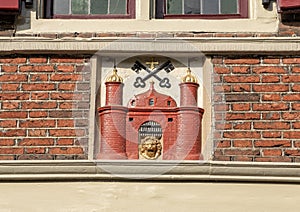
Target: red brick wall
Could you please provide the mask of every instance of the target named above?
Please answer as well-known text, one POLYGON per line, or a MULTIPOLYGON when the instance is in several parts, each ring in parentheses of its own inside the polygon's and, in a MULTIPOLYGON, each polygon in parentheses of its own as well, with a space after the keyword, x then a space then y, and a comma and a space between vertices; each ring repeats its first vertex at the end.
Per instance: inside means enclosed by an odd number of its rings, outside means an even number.
POLYGON ((90 72, 88 67, 84 67, 85 62, 88 61, 88 56, 45 55, 44 55, 9 55, 5 56, 0 56, 0 151, 0 160, 46 159, 81 159, 86 158, 87 152, 88 122, 89 94, 89 82, 90 72))
POLYGON ((251 58, 243 57, 232 58, 226 57, 214 57, 212 61, 214 65, 214 82, 213 87, 214 93, 213 98, 214 118, 213 123, 215 123, 214 141, 216 148, 214 156, 214 160, 249 161, 269 161, 300 162, 300 156, 300 74, 300 58, 292 57, 255 57, 251 58))

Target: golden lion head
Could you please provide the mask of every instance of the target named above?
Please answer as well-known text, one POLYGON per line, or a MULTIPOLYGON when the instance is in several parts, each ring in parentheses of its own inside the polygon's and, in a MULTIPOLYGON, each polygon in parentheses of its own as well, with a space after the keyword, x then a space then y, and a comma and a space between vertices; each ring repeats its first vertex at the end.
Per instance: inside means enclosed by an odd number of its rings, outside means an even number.
POLYGON ((154 137, 148 136, 143 139, 142 140, 140 146, 139 144, 140 153, 144 158, 153 160, 158 158, 161 154, 162 148, 161 142, 156 138, 154 137))

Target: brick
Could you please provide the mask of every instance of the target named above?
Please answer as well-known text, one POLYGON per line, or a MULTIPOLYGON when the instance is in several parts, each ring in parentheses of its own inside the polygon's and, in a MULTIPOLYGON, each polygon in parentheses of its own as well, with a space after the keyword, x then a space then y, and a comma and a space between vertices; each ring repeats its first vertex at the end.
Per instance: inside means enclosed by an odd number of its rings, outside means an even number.
POLYGON ((258 104, 254 103, 252 107, 253 107, 253 110, 258 111, 276 111, 287 110, 289 109, 289 105, 284 103, 266 103, 258 104))
POLYGON ((25 138, 19 142, 18 145, 21 146, 53 146, 54 144, 54 139, 52 138, 25 138))
POLYGON ((225 59, 224 62, 226 64, 259 64, 260 62, 260 60, 258 59, 254 59, 250 58, 248 59, 225 59))
POLYGON ((30 74, 30 81, 33 82, 39 82, 43 81, 44 82, 48 81, 48 74, 30 74))
POLYGON ((290 158, 285 157, 281 157, 277 156, 278 157, 258 157, 254 158, 254 161, 259 162, 292 162, 292 159, 290 158))
POLYGON ((218 74, 229 74, 231 72, 229 68, 223 67, 214 67, 214 72, 218 74))
POLYGON ((229 141, 219 141, 217 144, 217 148, 227 148, 231 146, 231 142, 229 141))
POLYGON ((279 94, 266 94, 262 95, 262 100, 265 101, 280 101, 281 99, 281 95, 279 94))
POLYGON ((0 139, 0 146, 14 146, 15 144, 15 143, 14 139, 0 139))
POLYGON ((40 148, 26 148, 25 150, 26 154, 45 154, 46 152, 46 148, 42 148, 38 147, 40 148))
POLYGON ((34 137, 45 137, 47 134, 47 130, 43 129, 29 129, 28 131, 28 135, 34 137))
POLYGON ((233 67, 232 70, 233 73, 247 74, 250 73, 250 67, 233 67))
POLYGON ((55 124, 55 120, 28 120, 26 121, 20 121, 20 127, 23 128, 44 128, 55 127, 56 123, 55 124))
POLYGON ((62 120, 58 120, 57 122, 57 126, 60 127, 74 127, 74 120, 68 120, 64 119, 62 120))
POLYGON ((0 128, 12 128, 17 127, 17 121, 15 120, 0 120, 0 128))
POLYGON ((27 58, 21 57, 23 58, 0 58, 0 63, 17 64, 26 63, 27 58))
POLYGON ((248 103, 240 103, 236 104, 232 104, 231 106, 233 111, 249 111, 250 109, 250 104, 248 103))
POLYGON ((300 73, 300 67, 293 67, 292 69, 292 73, 300 73))
POLYGON ((32 63, 47 63, 48 58, 46 57, 38 57, 34 58, 36 57, 31 57, 30 59, 29 57, 29 62, 32 63))
POLYGON ((82 94, 66 93, 51 93, 50 98, 53 100, 82 100, 83 97, 82 94))
POLYGON ((27 81, 28 77, 27 75, 23 74, 2 74, 4 75, 0 75, 0 82, 15 82, 13 83, 19 82, 23 82, 27 81))
POLYGON ((262 120, 279 120, 280 118, 280 114, 276 112, 270 112, 266 113, 263 113, 262 116, 262 120))
POLYGON ((238 149, 234 150, 224 150, 224 154, 227 155, 233 155, 231 156, 238 155, 244 156, 249 155, 258 156, 260 155, 260 151, 258 150, 248 149, 250 150, 246 149, 244 150, 238 149))
POLYGON ((55 84, 51 83, 33 83, 31 84, 24 84, 22 85, 22 89, 25 91, 48 91, 55 90, 55 84))
POLYGON ((253 147, 252 141, 250 140, 234 140, 233 143, 233 147, 245 148, 249 148, 253 147))
POLYGON ((53 81, 81 81, 82 79, 82 75, 78 74, 53 74, 52 76, 51 74, 50 80, 53 81))
POLYGON ((300 62, 300 58, 284 58, 283 61, 283 63, 288 64, 299 64, 300 62))
POLYGON ((290 131, 288 132, 283 132, 283 136, 284 138, 293 139, 300 139, 300 131, 290 131))
POLYGON ((227 130, 232 128, 232 124, 230 123, 225 123, 227 124, 223 123, 216 123, 215 125, 215 129, 220 130, 227 130))
POLYGON ((280 77, 278 76, 268 75, 270 76, 262 76, 262 82, 265 83, 271 83, 280 82, 280 77))
POLYGON ((29 112, 29 117, 32 118, 46 118, 48 116, 48 112, 46 111, 33 111, 29 112))
POLYGON ((54 72, 55 70, 54 71, 54 66, 48 65, 39 66, 35 65, 22 65, 24 66, 20 66, 19 69, 20 72, 54 72))
POLYGON ((31 100, 48 100, 49 98, 49 93, 36 92, 38 93, 31 92, 31 100))
POLYGON ((263 63, 268 64, 279 64, 280 63, 280 59, 274 58, 265 58, 264 60, 263 58, 263 63))
POLYGON ((73 116, 73 111, 68 111, 70 110, 66 111, 61 111, 57 110, 59 111, 49 111, 49 117, 54 118, 72 118, 73 116))
POLYGON ((296 122, 294 123, 293 124, 293 129, 300 129, 300 122, 296 122))
POLYGON ((0 92, 0 100, 29 100, 29 94, 27 93, 3 93, 1 94, 0 92))
POLYGON ((49 153, 52 154, 83 154, 83 149, 79 147, 55 147, 53 148, 49 148, 49 153))
POLYGON ((75 69, 73 65, 58 65, 57 67, 57 71, 60 72, 74 72, 75 69))
POLYGON ((26 118, 27 116, 27 112, 19 111, 6 111, 4 112, 0 112, 0 118, 5 118, 3 119, 7 118, 11 119, 16 118, 26 118))
POLYGON ((1 85, 2 89, 2 91, 18 91, 20 87, 20 84, 16 84, 10 83, 8 84, 3 84, 1 85))
POLYGON ((258 94, 226 94, 225 96, 225 100, 228 102, 255 102, 259 101, 260 97, 258 94))
POLYGON ((258 140, 254 142, 254 146, 257 147, 291 147, 292 144, 290 140, 258 140))
POLYGON ((265 131, 267 132, 262 132, 263 139, 264 138, 281 138, 281 131, 265 131))
POLYGON ((24 154, 19 156, 18 155, 17 160, 53 160, 54 158, 55 157, 48 154, 24 154))
POLYGON ((293 103, 292 105, 292 109, 295 110, 300 110, 300 103, 293 103))
POLYGON ((300 156, 300 150, 292 149, 294 150, 285 150, 284 153, 286 156, 300 156))
POLYGON ((261 115, 258 113, 227 113, 225 119, 228 120, 255 120, 260 119, 261 115))
POLYGON ((59 108, 62 109, 70 109, 75 108, 75 104, 71 102, 62 102, 64 103, 59 103, 59 108))
POLYGON ((224 76, 224 81, 228 83, 256 83, 260 82, 260 80, 259 76, 249 75, 251 76, 224 76))
POLYGON ((240 84, 238 85, 234 85, 232 86, 232 90, 235 92, 250 92, 251 90, 251 86, 247 84, 240 84))
POLYGON ((84 58, 58 58, 52 57, 54 58, 50 58, 50 63, 82 63, 84 62, 84 58))
POLYGON ((21 137, 26 135, 26 131, 22 129, 9 129, 5 130, 3 128, 0 132, 0 137, 21 137))
POLYGON ((287 94, 289 95, 284 95, 283 98, 284 101, 300 101, 300 94, 287 94))
POLYGON ((74 91, 76 86, 76 84, 74 83, 61 83, 58 85, 58 89, 61 90, 74 91))
POLYGON ((24 149, 22 148, 17 148, 7 147, 3 147, 1 148, 0 149, 0 154, 22 154, 24 153, 24 149))
POLYGON ((48 102, 23 102, 22 104, 22 108, 25 109, 52 109, 57 108, 57 103, 52 101, 53 102, 49 101, 46 101, 48 102))
POLYGON ((0 155, 0 160, 14 160, 15 159, 13 155, 0 155))
POLYGON ((287 75, 282 77, 282 82, 291 83, 295 83, 300 82, 300 75, 287 75))
POLYGON ((2 109, 6 109, 4 110, 11 109, 19 109, 20 105, 20 103, 18 102, 3 102, 2 105, 2 109))
POLYGON ((286 112, 282 113, 282 118, 286 120, 300 120, 300 112, 286 112))
POLYGON ((249 161, 253 161, 253 157, 251 156, 233 156, 232 159, 234 161, 244 161, 245 162, 246 161, 251 162, 249 161))
POLYGON ((6 72, 17 72, 18 68, 18 66, 8 66, 5 65, 1 66, 1 71, 6 72))
POLYGON ((222 85, 219 86, 215 85, 214 87, 214 91, 215 93, 219 93, 230 92, 231 90, 231 86, 227 85, 224 85, 220 86, 222 85))
POLYGON ((266 73, 280 74, 287 73, 287 72, 283 67, 267 66, 260 66, 262 67, 257 67, 253 68, 253 73, 259 74, 266 73))
POLYGON ((85 131, 84 130, 64 129, 58 129, 54 130, 50 129, 49 132, 50 136, 61 137, 65 137, 74 136, 75 137, 79 136, 83 136, 85 135, 85 131))
POLYGON ((290 129, 291 127, 289 122, 255 122, 253 126, 255 130, 256 129, 262 129, 266 130, 275 129, 281 130, 286 129, 290 129))
POLYGON ((282 156, 282 150, 280 149, 264 149, 263 152, 263 156, 282 156))
POLYGON ((233 129, 244 130, 250 130, 251 128, 251 123, 249 122, 244 122, 246 123, 243 122, 241 123, 233 123, 233 129))
POLYGON ((296 92, 300 92, 300 85, 298 84, 296 84, 292 86, 292 91, 296 92))
POLYGON ((232 132, 224 132, 224 138, 240 139, 245 138, 250 138, 255 139, 256 137, 256 139, 261 137, 260 133, 259 132, 247 131, 234 131, 232 132))
POLYGON ((60 138, 59 140, 58 138, 56 145, 65 146, 69 146, 74 145, 74 139, 64 138, 60 138))

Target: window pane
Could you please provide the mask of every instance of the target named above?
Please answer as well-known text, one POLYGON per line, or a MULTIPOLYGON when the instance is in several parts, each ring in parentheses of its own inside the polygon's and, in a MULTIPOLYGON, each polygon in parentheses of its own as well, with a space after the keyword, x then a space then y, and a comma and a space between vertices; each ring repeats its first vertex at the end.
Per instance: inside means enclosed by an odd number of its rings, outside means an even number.
POLYGON ((182 0, 168 0, 167 3, 167 14, 182 14, 182 0))
POLYGON ((221 0, 221 13, 224 14, 235 14, 239 13, 236 11, 238 11, 237 4, 237 0, 221 0))
POLYGON ((72 14, 88 14, 88 4, 89 4, 88 0, 72 0, 72 14))
POLYGON ((54 14, 69 14, 69 0, 54 0, 54 14))
POLYGON ((184 3, 184 13, 187 14, 200 14, 200 0, 185 0, 184 3))
POLYGON ((91 0, 91 14, 107 14, 108 12, 108 0, 91 0))
POLYGON ((219 14, 219 0, 202 0, 203 12, 203 14, 219 14))
POLYGON ((110 14, 127 14, 126 0, 110 0, 109 11, 110 14))

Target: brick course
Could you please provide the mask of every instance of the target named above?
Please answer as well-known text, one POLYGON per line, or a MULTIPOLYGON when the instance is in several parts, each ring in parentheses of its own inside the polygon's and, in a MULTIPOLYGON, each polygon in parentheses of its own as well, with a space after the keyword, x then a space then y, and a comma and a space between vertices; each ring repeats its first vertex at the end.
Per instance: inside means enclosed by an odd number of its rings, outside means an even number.
POLYGON ((89 88, 89 81, 85 81, 84 76, 91 74, 88 68, 84 69, 85 62, 88 62, 90 56, 81 55, 77 56, 67 55, 32 55, 28 56, 20 55, 8 55, 6 56, 0 56, 0 83, 1 81, 0 92, 0 159, 5 160, 22 160, 45 159, 49 160, 62 159, 82 159, 87 158, 88 117, 88 106, 80 108, 79 104, 89 103, 89 89, 85 90, 81 90, 77 88, 78 84, 82 85, 87 84, 89 88))
POLYGON ((274 162, 295 162, 299 161, 300 153, 299 145, 300 133, 299 129, 300 111, 299 103, 300 97, 299 91, 300 83, 299 66, 300 58, 296 57, 284 57, 280 56, 271 58, 267 57, 253 57, 241 56, 236 58, 224 57, 214 57, 212 60, 214 67, 214 78, 219 80, 214 81, 213 88, 214 91, 213 98, 221 101, 213 103, 214 107, 215 127, 214 139, 215 147, 214 160, 247 161, 274 162), (224 107, 219 107, 221 103, 224 107))

